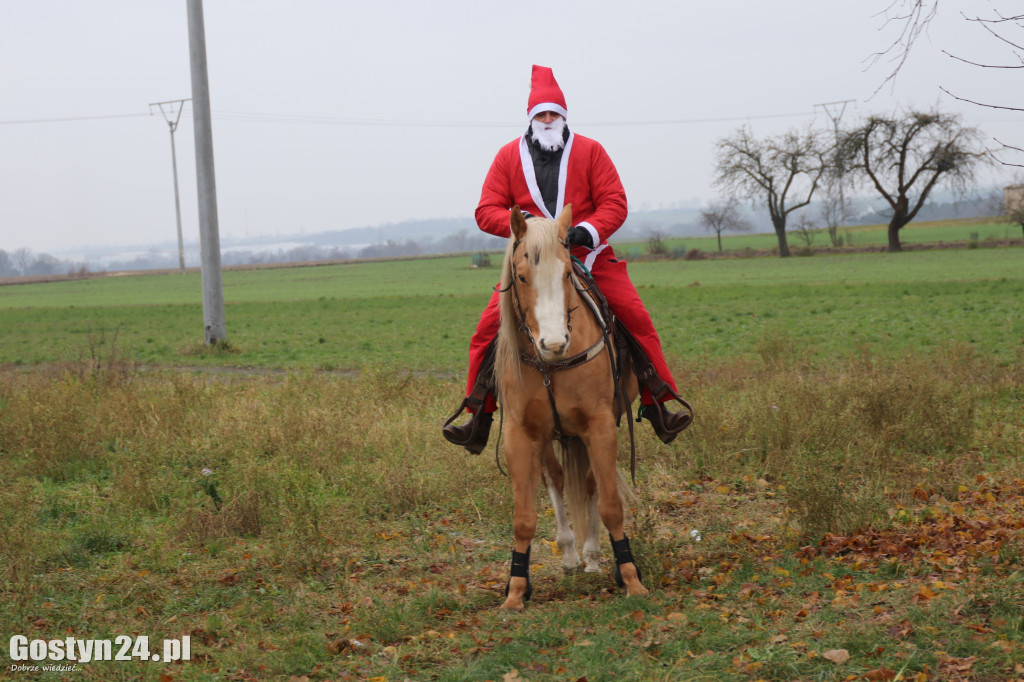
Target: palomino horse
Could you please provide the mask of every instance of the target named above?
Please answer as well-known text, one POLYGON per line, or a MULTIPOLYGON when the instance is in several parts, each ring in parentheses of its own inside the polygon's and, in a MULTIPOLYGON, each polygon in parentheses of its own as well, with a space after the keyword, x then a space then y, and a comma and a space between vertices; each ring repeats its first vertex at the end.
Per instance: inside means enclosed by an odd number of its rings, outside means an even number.
MULTIPOLYGON (((571 223, 571 206, 566 206, 557 221, 533 217, 527 221, 517 206, 511 212, 512 237, 506 249, 501 282, 501 328, 499 332, 495 371, 504 412, 502 430, 514 499, 514 550, 504 609, 521 610, 533 591, 529 578, 529 554, 537 523, 535 493, 542 474, 554 507, 563 570, 579 569, 580 559, 563 500, 563 491, 578 532, 584 538, 583 553, 587 571, 599 571, 598 516, 609 532, 616 561, 615 580, 633 596, 647 594, 624 532, 624 507, 620 491, 621 477, 616 466, 619 405, 608 334, 573 270, 565 239, 571 223)), ((628 394, 620 398, 630 403, 636 394, 636 383, 630 371, 628 394)))

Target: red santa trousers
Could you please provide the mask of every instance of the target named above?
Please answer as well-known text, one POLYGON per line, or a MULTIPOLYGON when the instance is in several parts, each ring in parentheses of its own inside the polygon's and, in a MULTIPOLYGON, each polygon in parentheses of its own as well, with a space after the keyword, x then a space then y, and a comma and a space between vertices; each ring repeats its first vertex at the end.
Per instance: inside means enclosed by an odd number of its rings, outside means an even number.
MULTIPOLYGON (((662 352, 660 340, 649 315, 628 275, 625 261, 617 259, 610 245, 605 245, 592 264, 591 273, 605 296, 612 311, 624 324, 634 336, 653 365, 658 375, 678 394, 677 389, 662 352)), ((497 335, 500 325, 499 295, 496 290, 485 309, 470 342, 467 387, 467 396, 472 392, 487 349, 497 335)), ((492 412, 497 408, 494 395, 489 395, 483 410, 492 412)), ((650 392, 641 386, 641 404, 649 404, 653 402, 650 392)))

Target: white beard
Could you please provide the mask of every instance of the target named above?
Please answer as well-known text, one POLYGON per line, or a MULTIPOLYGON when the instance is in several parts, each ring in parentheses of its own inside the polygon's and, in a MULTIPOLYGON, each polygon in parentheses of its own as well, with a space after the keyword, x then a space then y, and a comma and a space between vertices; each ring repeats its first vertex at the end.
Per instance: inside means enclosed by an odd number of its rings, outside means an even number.
POLYGON ((536 142, 546 151, 556 151, 560 149, 564 146, 564 141, 563 136, 566 123, 564 118, 560 117, 549 123, 545 123, 535 120, 531 121, 532 138, 536 142))

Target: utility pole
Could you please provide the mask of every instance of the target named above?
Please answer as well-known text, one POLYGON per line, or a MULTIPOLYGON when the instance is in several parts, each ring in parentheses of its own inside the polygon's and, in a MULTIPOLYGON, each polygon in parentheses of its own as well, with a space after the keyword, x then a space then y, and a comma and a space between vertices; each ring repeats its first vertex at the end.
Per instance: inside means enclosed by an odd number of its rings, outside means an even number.
POLYGON ((813 105, 816 107, 821 107, 832 120, 834 127, 836 150, 835 158, 836 162, 836 168, 835 175, 838 188, 841 221, 842 220, 844 224, 848 217, 846 207, 844 195, 844 180, 845 170, 842 166, 842 159, 839 153, 838 145, 840 140, 840 122, 847 105, 856 101, 854 100, 843 100, 813 105))
POLYGON ((153 103, 149 104, 151 116, 153 106, 158 107, 165 120, 169 124, 171 142, 175 205, 180 274, 184 274, 186 270, 185 262, 179 193, 178 178, 176 160, 175 139, 174 134, 177 128, 183 108, 184 103, 191 100, 185 99, 153 103))
POLYGON ((226 341, 226 331, 221 270, 221 260, 213 152, 211 115, 202 0, 187 0, 194 130, 197 174, 205 340, 208 345, 226 341))

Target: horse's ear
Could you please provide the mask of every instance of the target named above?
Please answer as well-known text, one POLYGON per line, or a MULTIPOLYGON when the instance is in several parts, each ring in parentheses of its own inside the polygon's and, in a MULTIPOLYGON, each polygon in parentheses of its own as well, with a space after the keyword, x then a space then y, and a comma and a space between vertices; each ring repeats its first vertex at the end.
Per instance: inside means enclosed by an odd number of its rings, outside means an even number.
POLYGON ((572 223, 572 215, 571 204, 567 204, 558 217, 557 222, 560 237, 564 240, 569 229, 572 223))
POLYGON ((512 208, 510 219, 511 230, 517 240, 522 239, 525 234, 527 228, 526 221, 518 205, 517 205, 512 208))

